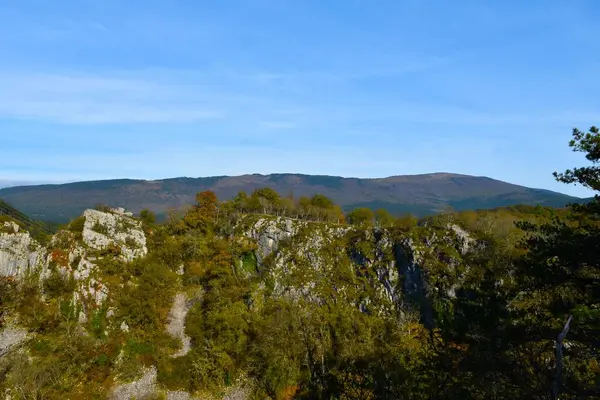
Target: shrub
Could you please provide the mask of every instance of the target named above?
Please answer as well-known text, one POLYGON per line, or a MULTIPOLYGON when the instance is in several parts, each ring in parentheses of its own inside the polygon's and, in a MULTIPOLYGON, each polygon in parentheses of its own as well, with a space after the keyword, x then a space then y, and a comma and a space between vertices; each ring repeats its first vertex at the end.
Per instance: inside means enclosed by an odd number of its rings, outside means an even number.
POLYGON ((108 235, 109 233, 108 228, 96 221, 92 228, 92 230, 96 232, 101 234, 108 235))
POLYGON ((125 245, 131 248, 138 248, 139 246, 139 245, 136 240, 129 236, 125 239, 125 245))
POLYGON ((156 221, 156 214, 151 211, 147 209, 143 209, 142 211, 141 209, 140 215, 139 217, 143 224, 146 225, 151 225, 155 223, 156 221))
POLYGON ((98 204, 95 206, 95 210, 103 212, 111 212, 111 207, 105 204, 98 204))
POLYGON ((16 233, 13 228, 12 224, 6 225, 4 224, 7 222, 11 222, 15 223, 20 226, 20 224, 16 221, 9 217, 4 215, 0 215, 0 233, 10 233, 8 234, 16 233))
POLYGON ((68 230, 75 233, 82 233, 85 225, 86 219, 84 216, 79 216, 71 221, 68 226, 68 230))
POLYGON ((57 270, 53 270, 48 278, 44 282, 44 292, 51 297, 58 297, 64 294, 72 293, 75 288, 75 284, 74 279, 70 276, 64 276, 59 272, 57 270))
POLYGON ((354 225, 369 225, 373 223, 374 215, 373 211, 369 208, 361 207, 362 208, 357 208, 352 211, 348 214, 347 218, 350 223, 354 225))

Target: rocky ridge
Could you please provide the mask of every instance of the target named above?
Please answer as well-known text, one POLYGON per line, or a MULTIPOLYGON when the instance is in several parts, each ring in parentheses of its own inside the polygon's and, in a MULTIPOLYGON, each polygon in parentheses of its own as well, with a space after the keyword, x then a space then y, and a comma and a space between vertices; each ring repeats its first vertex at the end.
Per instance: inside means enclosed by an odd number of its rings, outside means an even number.
MULTIPOLYGON (((108 301, 110 294, 101 272, 104 264, 116 261, 127 263, 146 256, 148 252, 146 237, 140 222, 122 208, 103 211, 90 209, 85 211, 80 219, 74 221, 69 229, 58 232, 45 247, 36 242, 28 232, 20 230, 18 225, 13 222, 4 222, 0 237, 0 276, 19 282, 30 277, 43 281, 49 279, 55 274, 74 281, 72 306, 79 311, 78 322, 83 325, 99 311, 103 309, 109 323, 119 327, 121 331, 128 332, 129 328, 125 320, 115 320, 115 309, 108 301)), ((111 399, 144 398, 162 393, 168 399, 196 399, 187 392, 161 390, 156 381, 156 367, 145 369, 139 379, 117 385, 112 392, 111 399)), ((185 334, 185 319, 191 305, 184 292, 180 292, 175 295, 165 331, 181 342, 182 348, 171 356, 175 358, 184 356, 191 348, 190 338, 185 334)), ((11 315, 0 329, 0 358, 12 351, 19 351, 20 346, 34 336, 18 324, 18 315, 11 315)), ((245 391, 237 387, 224 398, 246 399, 245 391)))
MULTIPOLYGON (((254 254, 257 270, 265 271, 265 283, 260 285, 255 294, 255 300, 264 295, 300 297, 319 303, 326 296, 355 298, 356 292, 365 291, 357 307, 366 311, 390 312, 397 309, 418 311, 426 325, 433 326, 435 320, 430 300, 439 295, 452 297, 466 267, 462 261, 462 256, 474 250, 476 241, 457 225, 449 225, 445 230, 416 230, 399 235, 388 230, 309 222, 280 217, 253 218, 243 229, 243 235, 257 245, 254 254), (432 268, 445 268, 444 279, 433 279, 432 268), (333 277, 345 270, 348 281, 338 281, 333 277), (370 286, 366 287, 356 277, 366 280, 370 286)), ((127 264, 148 254, 146 235, 140 222, 122 209, 104 211, 86 210, 79 221, 81 227, 59 232, 45 248, 14 224, 6 223, 0 237, 0 276, 20 280, 39 273, 39 279, 49 279, 55 274, 73 278, 74 284, 72 305, 78 310, 79 324, 86 323, 102 307, 110 323, 126 333, 129 329, 126 320, 116 318, 113 306, 109 303, 110 293, 101 270, 114 259, 127 264)), ((181 347, 172 357, 183 357, 190 351, 192 344, 185 332, 185 319, 192 305, 184 292, 177 292, 164 330, 181 342, 181 347)), ((123 383, 114 389, 113 398, 118 399, 151 395, 161 390, 156 382, 156 370, 150 367, 137 381, 123 383)), ((31 336, 15 322, 0 330, 0 358, 25 341, 31 336)), ((187 392, 167 392, 167 398, 191 398, 187 392)), ((243 398, 241 389, 236 392, 237 398, 243 398)))
POLYGON ((303 296, 312 301, 319 301, 319 293, 327 292, 331 287, 341 299, 352 285, 345 287, 343 283, 338 286, 330 278, 339 273, 340 269, 345 269, 350 277, 362 275, 368 280, 374 296, 364 298, 364 302, 356 305, 365 311, 375 299, 380 309, 392 310, 418 308, 426 325, 434 326, 430 300, 434 296, 453 297, 467 267, 461 259, 476 248, 478 242, 458 225, 450 224, 443 230, 416 230, 402 235, 395 235, 389 230, 336 225, 331 225, 292 220, 281 217, 268 217, 259 219, 243 233, 257 244, 256 257, 258 267, 267 271, 268 280, 272 282, 271 295, 289 295, 295 297, 303 296), (444 268, 445 279, 433 280, 432 273, 435 268, 444 268))
POLYGON ((0 232, 0 276, 22 276, 30 270, 42 268, 45 264, 46 249, 39 245, 30 235, 28 231, 21 231, 17 224, 9 221, 3 224, 4 229, 0 232))
MULTIPOLYGON (((79 311, 78 320, 82 325, 104 304, 109 294, 100 272, 103 261, 110 261, 115 258, 123 262, 130 262, 147 254, 146 238, 140 223, 122 209, 116 209, 101 211, 89 209, 85 211, 81 219, 75 221, 74 225, 80 224, 81 231, 75 228, 57 233, 46 247, 42 246, 33 239, 28 232, 20 230, 18 225, 13 222, 5 222, 3 231, 0 235, 0 276, 19 282, 31 276, 40 281, 50 279, 54 274, 67 280, 72 277, 74 284, 71 307, 79 311)), ((6 354, 12 349, 16 348, 30 337, 26 330, 18 325, 18 316, 11 316, 10 321, 0 332, 0 357, 6 354)), ((110 317, 114 312, 109 308, 106 313, 110 317)), ((120 323, 122 330, 124 322, 120 323)))

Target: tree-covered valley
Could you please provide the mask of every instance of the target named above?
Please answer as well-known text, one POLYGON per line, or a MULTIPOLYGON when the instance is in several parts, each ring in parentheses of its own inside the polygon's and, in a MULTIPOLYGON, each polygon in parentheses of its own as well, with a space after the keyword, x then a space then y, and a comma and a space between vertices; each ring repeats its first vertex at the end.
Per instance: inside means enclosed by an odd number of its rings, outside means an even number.
MULTIPOLYGON (((424 218, 392 215, 383 209, 357 208, 348 212, 324 195, 297 197, 263 187, 221 202, 212 190, 197 193, 195 204, 184 213, 173 212, 160 224, 152 212, 144 209, 136 215, 103 205, 86 211, 51 236, 8 216, 0 216, 0 391, 6 399, 482 399, 600 399, 600 199, 559 209, 541 206, 516 206, 479 211, 450 211, 424 218)), ((588 132, 574 131, 570 146, 584 156, 589 165, 555 174, 556 179, 600 191, 600 132, 593 126, 588 132)))

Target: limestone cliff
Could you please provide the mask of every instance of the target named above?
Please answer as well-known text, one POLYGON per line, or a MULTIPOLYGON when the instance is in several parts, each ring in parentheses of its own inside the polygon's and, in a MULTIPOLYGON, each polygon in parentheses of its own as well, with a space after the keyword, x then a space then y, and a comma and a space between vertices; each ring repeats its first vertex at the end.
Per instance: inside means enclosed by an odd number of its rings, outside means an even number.
POLYGON ((146 238, 139 222, 120 209, 116 209, 111 212, 103 212, 89 209, 84 212, 85 224, 82 234, 83 244, 91 249, 101 251, 113 246, 117 246, 120 250, 120 258, 126 261, 131 261, 136 258, 145 256, 148 251, 146 245, 146 238))
POLYGON ((342 298, 351 291, 363 290, 355 279, 337 283, 331 279, 345 269, 349 277, 364 277, 369 283, 370 296, 365 296, 358 306, 366 310, 370 305, 390 311, 406 309, 416 306, 421 313, 426 326, 434 326, 434 318, 431 307, 431 298, 437 296, 452 297, 466 267, 462 258, 474 249, 476 241, 459 226, 450 224, 444 230, 417 229, 399 235, 391 230, 306 222, 278 217, 264 217, 247 226, 243 233, 257 243, 255 255, 259 267, 265 271, 273 294, 278 295, 286 294, 294 296, 302 295, 316 301, 324 291, 333 290, 342 298))
MULTIPOLYGON (((104 210, 87 210, 65 230, 56 234, 45 248, 12 223, 7 223, 0 234, 0 275, 18 282, 32 276, 40 282, 42 304, 55 314, 79 327, 68 326, 80 335, 95 338, 101 347, 99 363, 110 363, 112 384, 108 393, 115 399, 163 394, 168 398, 192 398, 190 393, 160 386, 161 363, 146 361, 158 352, 177 365, 182 365, 198 349, 208 347, 210 343, 194 343, 186 330, 188 313, 193 313, 193 306, 202 305, 202 288, 186 282, 189 270, 196 262, 184 261, 183 253, 199 252, 198 248, 175 247, 168 257, 152 257, 153 245, 168 248, 189 239, 165 230, 161 241, 148 240, 141 223, 122 209, 104 210), (68 291, 68 301, 53 299, 45 282, 60 283, 68 291), (141 278, 149 266, 144 263, 164 263, 161 275, 145 281, 141 278), (143 343, 146 333, 134 327, 149 324, 160 331, 153 333, 161 342, 143 343), (152 296, 166 295, 168 300, 158 305, 147 298, 137 309, 134 301, 155 289, 152 296), (116 355, 108 357, 107 343, 118 343, 116 355), (146 364, 133 363, 139 353, 146 364), (132 309, 143 316, 127 314, 132 309)), ((319 304, 329 301, 342 301, 365 313, 392 315, 414 312, 419 313, 424 325, 429 328, 436 325, 436 304, 452 297, 466 270, 465 257, 476 248, 476 241, 465 231, 454 224, 443 228, 420 228, 402 231, 306 221, 287 218, 250 215, 240 219, 229 243, 245 240, 253 243, 253 251, 245 253, 231 265, 235 279, 249 277, 253 284, 248 305, 253 312, 261 308, 261 299, 284 296, 293 300, 301 298, 319 304)), ((21 344, 40 333, 20 328, 18 315, 10 315, 9 321, 0 331, 0 360, 21 344)), ((234 398, 247 398, 250 394, 240 382, 227 392, 234 398)), ((201 371, 203 366, 197 363, 190 368, 201 371)))
POLYGON ((43 267, 46 254, 46 249, 41 246, 32 238, 28 232, 20 230, 19 226, 13 222, 4 222, 4 229, 0 230, 0 276, 21 276, 25 274, 29 271, 39 269, 43 267))
POLYGON ((80 322, 87 320, 87 309, 90 304, 101 305, 108 295, 106 287, 102 281, 98 266, 104 261, 116 257, 126 263, 147 254, 146 239, 140 223, 120 210, 105 211, 87 210, 83 215, 84 222, 81 232, 61 231, 54 236, 47 248, 42 246, 32 238, 28 232, 20 230, 18 225, 12 222, 5 222, 3 230, 0 234, 0 275, 18 281, 28 276, 38 276, 41 283, 55 274, 65 279, 72 278, 74 282, 73 301, 74 306, 81 308, 80 322))

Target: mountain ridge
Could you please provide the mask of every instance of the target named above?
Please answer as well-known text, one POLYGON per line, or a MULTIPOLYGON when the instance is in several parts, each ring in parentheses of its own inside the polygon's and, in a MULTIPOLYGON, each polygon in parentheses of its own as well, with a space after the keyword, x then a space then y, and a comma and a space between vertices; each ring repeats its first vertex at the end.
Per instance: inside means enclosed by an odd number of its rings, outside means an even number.
POLYGON ((127 178, 11 187, 0 189, 0 197, 35 218, 48 221, 63 222, 80 215, 82 211, 99 203, 115 206, 123 206, 135 212, 146 208, 163 215, 170 209, 183 208, 193 203, 195 194, 200 191, 213 190, 220 199, 230 199, 241 191, 249 192, 262 187, 271 187, 283 196, 310 196, 319 193, 330 197, 347 211, 357 207, 384 208, 395 214, 410 212, 418 216, 433 214, 449 207, 459 210, 491 208, 521 204, 561 207, 568 203, 586 201, 584 199, 544 189, 530 188, 487 177, 443 172, 409 175, 397 175, 381 178, 360 178, 292 173, 250 174, 235 176, 183 177, 149 180, 127 178))

